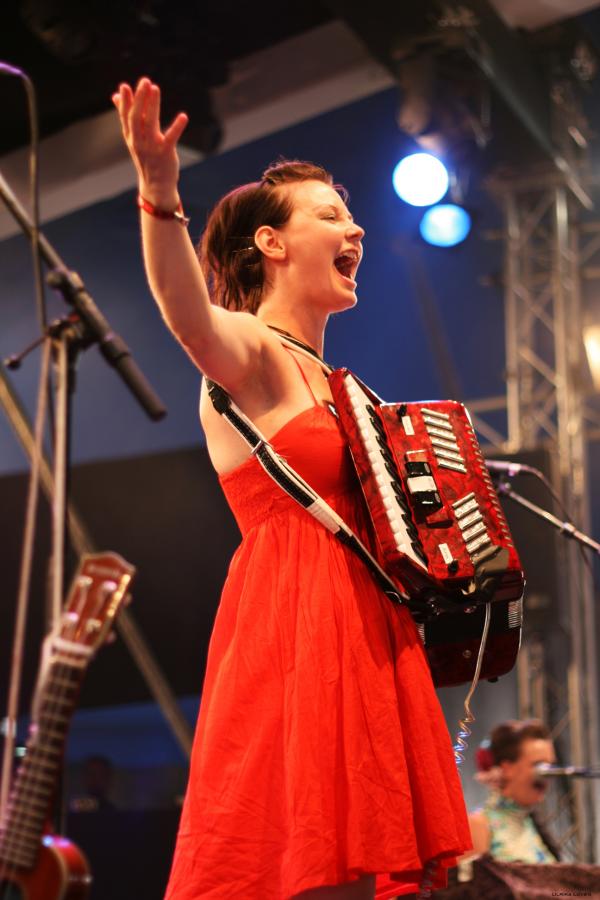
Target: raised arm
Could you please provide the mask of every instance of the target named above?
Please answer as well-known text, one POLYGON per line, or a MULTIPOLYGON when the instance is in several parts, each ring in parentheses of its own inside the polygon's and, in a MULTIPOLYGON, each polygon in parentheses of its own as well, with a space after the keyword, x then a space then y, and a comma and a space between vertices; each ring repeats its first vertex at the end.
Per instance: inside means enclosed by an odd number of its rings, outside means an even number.
MULTIPOLYGON (((227 311, 211 304, 202 271, 187 229, 175 218, 161 219, 142 211, 141 222, 144 260, 150 287, 168 327, 196 364, 205 374, 232 390, 245 380, 260 358, 264 328, 252 315, 227 311)), ((188 122, 187 114, 181 112, 163 132, 160 125, 160 89, 147 78, 142 78, 134 90, 128 84, 122 84, 112 98, 119 113, 123 136, 137 171, 139 194, 155 208, 168 212, 176 211, 180 203, 178 191, 179 163, 177 144, 188 122)))

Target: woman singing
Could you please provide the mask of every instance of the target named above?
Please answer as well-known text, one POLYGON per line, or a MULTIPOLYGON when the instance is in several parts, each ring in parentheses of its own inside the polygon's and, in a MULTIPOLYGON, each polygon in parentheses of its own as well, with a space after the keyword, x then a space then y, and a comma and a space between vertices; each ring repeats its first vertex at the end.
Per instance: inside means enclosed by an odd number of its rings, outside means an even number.
MULTIPOLYGON (((210 456, 242 534, 223 591, 211 641, 188 786, 167 895, 168 900, 285 900, 289 898, 363 900, 374 898, 376 874, 392 874, 376 896, 390 897, 416 891, 427 862, 440 860, 440 872, 471 845, 455 760, 419 636, 407 608, 391 603, 359 560, 269 478, 237 433, 217 414, 203 385, 200 410, 210 456)), ((260 181, 234 189, 212 211, 197 255, 186 229, 179 196, 177 143, 188 121, 183 113, 161 132, 158 87, 144 77, 134 90, 123 84, 113 98, 139 179, 143 248, 148 281, 166 322, 200 371, 222 386, 271 443, 368 544, 372 541, 361 491, 331 406, 331 393, 320 361, 328 317, 355 306, 363 234, 327 171, 308 162, 284 161, 269 167, 260 181), (282 343, 281 332, 293 336, 308 348, 304 353, 282 343)))
POLYGON ((537 767, 544 764, 551 765, 555 763, 555 754, 549 731, 539 720, 511 720, 498 725, 491 731, 490 740, 477 752, 478 780, 490 788, 490 793, 482 809, 475 811, 469 816, 474 854, 488 853, 502 862, 553 863, 558 860, 558 851, 552 839, 541 826, 535 815, 535 807, 543 802, 549 782, 537 772, 537 767))

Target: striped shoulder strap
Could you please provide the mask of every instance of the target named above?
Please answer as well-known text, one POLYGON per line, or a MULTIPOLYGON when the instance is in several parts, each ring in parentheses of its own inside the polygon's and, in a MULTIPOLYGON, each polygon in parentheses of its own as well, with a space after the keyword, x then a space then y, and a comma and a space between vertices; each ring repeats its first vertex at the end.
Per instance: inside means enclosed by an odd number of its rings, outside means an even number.
POLYGON ((250 447, 252 452, 268 475, 291 497, 333 534, 337 540, 352 550, 368 567, 376 581, 389 598, 396 602, 408 601, 408 596, 389 577, 360 539, 336 512, 327 503, 274 449, 251 421, 239 408, 224 389, 213 381, 207 380, 208 393, 216 411, 228 421, 250 447))

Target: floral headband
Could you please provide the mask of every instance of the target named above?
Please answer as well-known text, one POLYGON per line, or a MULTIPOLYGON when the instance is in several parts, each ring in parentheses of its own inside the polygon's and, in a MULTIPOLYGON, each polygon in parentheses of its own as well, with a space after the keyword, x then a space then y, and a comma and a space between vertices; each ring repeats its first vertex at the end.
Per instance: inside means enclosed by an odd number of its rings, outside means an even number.
POLYGON ((497 789, 501 787, 502 779, 502 772, 501 767, 495 764, 492 752, 490 746, 490 741, 487 739, 482 741, 475 754, 475 760, 477 772, 474 776, 476 780, 492 789, 497 789))

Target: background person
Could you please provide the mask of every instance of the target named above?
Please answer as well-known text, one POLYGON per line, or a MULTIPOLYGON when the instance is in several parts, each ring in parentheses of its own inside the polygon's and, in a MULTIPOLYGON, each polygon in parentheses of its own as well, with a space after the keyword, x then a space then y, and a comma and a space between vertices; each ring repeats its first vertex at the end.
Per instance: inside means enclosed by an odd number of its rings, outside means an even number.
POLYGON ((474 853, 481 854, 488 853, 498 860, 507 862, 516 861, 527 863, 556 863, 559 855, 556 845, 536 818, 534 810, 544 799, 549 782, 535 770, 537 765, 555 763, 555 753, 548 729, 538 720, 513 721, 500 723, 492 731, 489 740, 477 752, 477 763, 479 772, 476 777, 489 788, 489 795, 483 807, 469 815, 474 853))
POLYGON ((69 802, 69 808, 71 812, 95 812, 112 811, 116 808, 112 798, 112 793, 114 778, 114 767, 111 760, 107 756, 100 754, 93 754, 86 757, 83 761, 80 774, 81 791, 73 796, 69 802))

